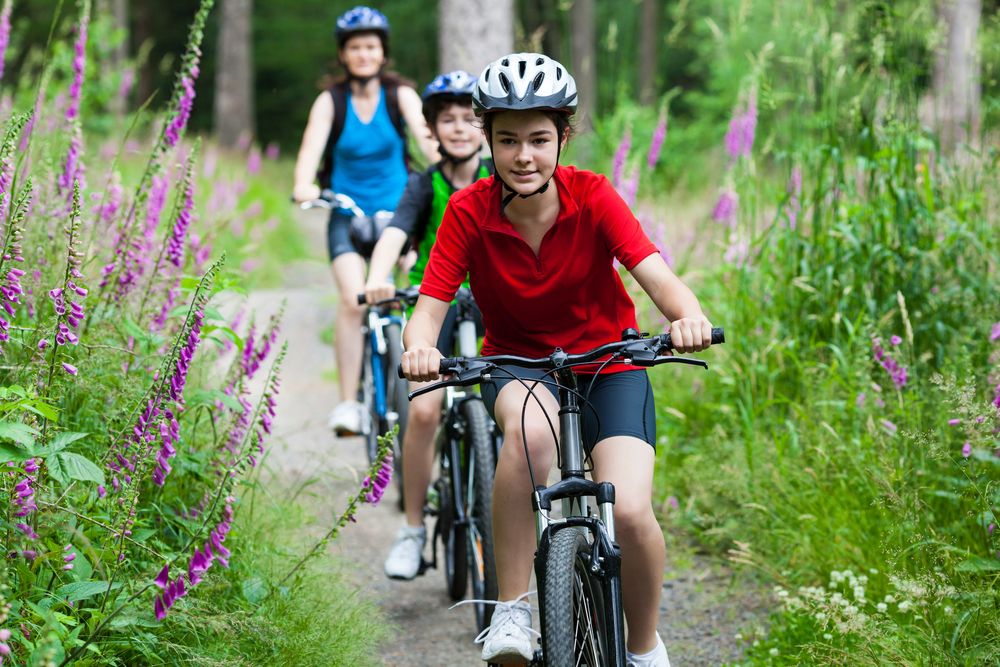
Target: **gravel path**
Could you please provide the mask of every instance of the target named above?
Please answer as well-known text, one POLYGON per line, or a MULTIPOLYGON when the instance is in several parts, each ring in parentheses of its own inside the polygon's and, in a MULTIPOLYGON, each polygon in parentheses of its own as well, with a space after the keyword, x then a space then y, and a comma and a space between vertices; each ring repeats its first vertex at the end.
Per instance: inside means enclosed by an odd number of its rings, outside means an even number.
MULTIPOLYGON (((327 415, 336 398, 333 350, 320 340, 320 333, 331 326, 334 313, 333 286, 324 260, 320 257, 288 267, 283 288, 253 292, 250 301, 261 320, 285 302, 284 333, 290 344, 283 370, 273 451, 269 459, 269 487, 274 495, 293 496, 312 508, 317 523, 301 528, 310 535, 320 535, 343 507, 345 497, 356 489, 366 462, 360 439, 335 439, 326 428, 327 415)), ((385 665, 396 667, 438 667, 444 665, 480 665, 478 647, 471 642, 475 634, 471 608, 450 610, 442 572, 433 570, 411 582, 390 581, 382 574, 382 562, 403 517, 395 508, 396 494, 392 489, 381 507, 362 507, 356 524, 349 525, 330 549, 353 571, 360 592, 376 601, 395 630, 380 654, 385 665)), ((670 561, 665 573, 660 631, 670 651, 674 667, 722 664, 739 658, 739 647, 733 636, 767 615, 760 592, 734 583, 731 574, 719 563, 686 553, 681 567, 670 561)), ((303 227, 319 253, 324 248, 323 221, 319 216, 303 215, 303 227)))

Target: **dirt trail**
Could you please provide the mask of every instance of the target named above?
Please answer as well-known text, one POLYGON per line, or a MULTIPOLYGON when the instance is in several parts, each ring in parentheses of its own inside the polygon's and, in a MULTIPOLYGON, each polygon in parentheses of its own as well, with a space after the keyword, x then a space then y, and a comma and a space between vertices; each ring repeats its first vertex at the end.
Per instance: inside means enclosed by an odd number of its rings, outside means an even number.
MULTIPOLYGON (((275 495, 287 497, 299 490, 298 499, 312 507, 318 523, 301 527, 307 534, 318 535, 328 526, 363 473, 365 460, 360 439, 335 439, 326 428, 326 419, 338 392, 333 378, 334 360, 332 349, 320 340, 320 333, 332 325, 334 314, 333 285, 322 253, 324 222, 320 216, 303 215, 302 223, 317 257, 288 267, 282 288, 253 292, 250 302, 262 319, 286 302, 284 333, 290 345, 284 366, 273 450, 269 458, 269 486, 275 495)), ((378 508, 364 507, 357 515, 358 522, 348 527, 330 549, 351 570, 360 594, 375 600, 395 629, 381 653, 384 664, 394 667, 438 667, 444 665, 480 665, 471 608, 464 607, 449 611, 442 572, 433 570, 411 582, 389 581, 382 573, 382 562, 403 517, 395 508, 395 489, 378 508)), ((739 658, 739 647, 733 636, 762 614, 760 594, 732 586, 730 574, 718 566, 697 557, 683 559, 689 564, 680 570, 670 563, 665 574, 660 632, 668 646, 674 666, 716 665, 739 658)))

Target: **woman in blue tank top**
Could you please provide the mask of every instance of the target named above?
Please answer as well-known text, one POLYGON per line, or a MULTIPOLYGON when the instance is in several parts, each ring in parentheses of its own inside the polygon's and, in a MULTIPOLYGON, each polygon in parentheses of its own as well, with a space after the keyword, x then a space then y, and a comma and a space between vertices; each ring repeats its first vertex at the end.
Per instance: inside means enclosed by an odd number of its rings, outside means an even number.
MULTIPOLYGON (((338 18, 336 32, 340 61, 347 74, 331 90, 322 92, 312 106, 295 167, 293 197, 299 202, 319 198, 322 187, 351 197, 368 216, 380 210, 394 211, 406 184, 405 140, 392 117, 402 118, 431 163, 439 159, 422 114, 422 103, 416 91, 396 75, 383 71, 388 54, 389 25, 386 17, 376 10, 366 7, 355 7, 338 18), (317 168, 324 159, 332 163, 332 175, 318 186, 315 182, 317 168), (329 155, 324 155, 331 132, 337 124, 342 128, 329 155), (335 108, 334 97, 337 85, 345 96, 344 109, 335 108), (343 111, 343 119, 334 116, 343 111)), ((363 406, 355 400, 361 371, 362 339, 359 333, 364 309, 356 304, 356 295, 364 292, 365 261, 350 240, 350 217, 335 211, 330 218, 327 231, 328 250, 334 277, 339 293, 335 341, 341 400, 330 417, 330 426, 339 435, 356 434, 364 431, 367 415, 363 406)))

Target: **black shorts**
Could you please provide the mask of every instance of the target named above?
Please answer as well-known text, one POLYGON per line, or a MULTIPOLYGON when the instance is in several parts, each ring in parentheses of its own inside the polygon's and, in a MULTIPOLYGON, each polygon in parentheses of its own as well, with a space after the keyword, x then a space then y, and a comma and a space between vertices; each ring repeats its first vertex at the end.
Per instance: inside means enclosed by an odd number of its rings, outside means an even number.
MULTIPOLYGON (((457 335, 458 331, 457 324, 457 307, 453 302, 449 307, 442 325, 436 347, 444 357, 451 357, 460 353, 455 347, 457 343, 457 335)), ((484 334, 484 330, 481 313, 478 306, 474 306, 474 311, 473 316, 476 326, 477 334, 480 338, 484 334)))
POLYGON ((327 227, 327 233, 328 255, 331 262, 341 255, 348 253, 358 253, 351 239, 350 231, 351 221, 351 217, 339 211, 334 210, 329 217, 327 227))
MULTIPOLYGON (((655 405, 647 372, 643 369, 598 375, 591 388, 592 375, 578 375, 577 391, 586 396, 589 390, 589 408, 580 400, 583 443, 588 453, 598 441, 614 436, 632 436, 646 442, 656 449, 655 405)), ((495 419, 495 402, 500 390, 510 382, 515 381, 509 374, 498 369, 491 374, 491 380, 481 384, 481 393, 490 416, 495 419)), ((544 371, 511 367, 504 367, 532 386, 532 380, 543 378, 544 371)), ((544 386, 558 399, 558 390, 553 384, 535 386, 536 391, 544 386)))

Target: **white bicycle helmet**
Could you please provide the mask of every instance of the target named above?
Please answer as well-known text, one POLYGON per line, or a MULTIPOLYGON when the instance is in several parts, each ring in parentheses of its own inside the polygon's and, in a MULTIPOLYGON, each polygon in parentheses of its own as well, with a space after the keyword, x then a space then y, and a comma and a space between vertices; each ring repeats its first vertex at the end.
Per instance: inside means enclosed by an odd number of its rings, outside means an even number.
POLYGON ((559 62, 539 53, 517 53, 505 56, 488 65, 478 79, 478 83, 473 94, 473 106, 476 114, 481 115, 489 111, 512 110, 555 110, 573 114, 577 106, 577 91, 575 80, 559 62))

